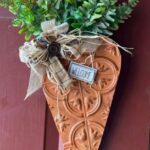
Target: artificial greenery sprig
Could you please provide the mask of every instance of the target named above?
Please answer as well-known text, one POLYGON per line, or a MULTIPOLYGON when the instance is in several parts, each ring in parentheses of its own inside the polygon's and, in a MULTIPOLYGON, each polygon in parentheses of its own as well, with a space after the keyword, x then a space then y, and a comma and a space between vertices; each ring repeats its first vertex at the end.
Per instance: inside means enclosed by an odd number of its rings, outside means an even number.
POLYGON ((55 18, 59 25, 60 24, 64 22, 68 22, 70 26, 70 30, 74 29, 79 28, 83 31, 87 31, 98 34, 107 35, 112 35, 114 31, 118 29, 120 24, 124 22, 130 15, 133 9, 136 5, 138 1, 139 0, 128 0, 128 2, 119 4, 117 0, 0 0, 0 6, 8 8, 10 12, 11 12, 15 15, 15 19, 11 22, 15 26, 20 26, 19 34, 26 33, 25 37, 28 41, 32 35, 37 36, 39 36, 41 32, 41 22, 55 18))

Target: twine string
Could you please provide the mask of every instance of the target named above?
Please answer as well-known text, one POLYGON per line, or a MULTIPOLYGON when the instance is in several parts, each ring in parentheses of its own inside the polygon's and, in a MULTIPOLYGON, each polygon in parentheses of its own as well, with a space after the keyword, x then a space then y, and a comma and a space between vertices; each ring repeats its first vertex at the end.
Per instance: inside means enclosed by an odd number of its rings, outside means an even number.
POLYGON ((57 82, 57 119, 59 120, 61 117, 59 104, 59 84, 57 82))
POLYGON ((93 55, 92 53, 90 54, 91 60, 92 68, 94 68, 94 64, 93 55))
MULTIPOLYGON (((63 58, 70 61, 72 60, 76 60, 80 57, 85 53, 91 54, 86 58, 85 59, 85 65, 87 61, 89 58, 93 69, 94 65, 94 55, 96 51, 100 46, 108 44, 112 45, 116 47, 117 46, 126 52, 132 55, 132 51, 128 50, 132 48, 127 48, 120 45, 108 37, 101 35, 97 35, 93 33, 88 32, 89 35, 84 35, 81 29, 76 29, 68 33, 67 34, 69 25, 66 23, 63 24, 58 26, 55 25, 55 20, 49 20, 51 21, 47 21, 41 25, 42 27, 43 32, 41 34, 44 38, 49 37, 48 40, 50 44, 54 39, 61 45, 60 54, 61 58, 63 58), (92 49, 92 53, 88 50, 92 49), (99 42, 100 40, 105 41, 103 42, 99 42), (77 43, 75 42, 73 41, 77 41, 77 43), (70 57, 67 56, 69 55, 70 57)), ((56 63, 57 65, 53 67, 53 66, 50 62, 55 59, 53 58, 48 59, 48 50, 37 46, 36 40, 32 40, 31 42, 27 42, 19 49, 20 53, 20 60, 23 62, 34 71, 34 76, 39 77, 37 78, 32 77, 32 83, 35 83, 41 81, 41 80, 46 73, 50 80, 50 81, 55 82, 53 83, 57 84, 57 89, 61 88, 64 89, 70 87, 71 83, 72 83, 72 79, 64 84, 61 85, 60 83, 64 83, 64 76, 59 76, 59 74, 56 74, 57 70, 62 70, 64 75, 69 78, 69 76, 57 56, 55 56, 56 63), (44 72, 45 74, 42 73, 44 72), (59 78, 59 83, 58 81, 59 78)), ((27 88, 31 90, 29 91, 30 95, 37 90, 36 83, 33 87, 33 84, 30 84, 30 80, 29 83, 30 87, 27 88)), ((57 104, 59 100, 58 94, 57 92, 57 104)), ((58 106, 58 115, 60 115, 59 108, 58 106)), ((43 86, 41 82, 39 88, 43 86)))

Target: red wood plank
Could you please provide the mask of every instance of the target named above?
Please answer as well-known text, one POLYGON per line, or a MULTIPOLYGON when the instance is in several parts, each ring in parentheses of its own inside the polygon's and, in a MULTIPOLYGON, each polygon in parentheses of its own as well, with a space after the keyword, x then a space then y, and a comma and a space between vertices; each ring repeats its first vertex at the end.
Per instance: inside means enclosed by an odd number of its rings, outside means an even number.
POLYGON ((0 9, 1 18, 0 19, 0 80, 0 137, 0 150, 43 150, 44 142, 45 118, 45 110, 46 110, 45 106, 46 101, 42 92, 37 93, 26 101, 22 100, 24 99, 27 87, 29 74, 29 69, 25 65, 20 63, 18 55, 18 47, 23 44, 24 39, 17 34, 17 30, 10 26, 10 19, 7 18, 11 16, 4 12, 0 9), (3 16, 2 13, 3 12, 3 16))
POLYGON ((47 111, 46 115, 47 113, 46 120, 46 125, 45 140, 45 146, 44 150, 58 150, 59 146, 59 139, 55 124, 54 123, 52 116, 48 107, 47 105, 47 111))
POLYGON ((150 110, 150 106, 148 102, 150 99, 148 93, 150 93, 150 53, 149 46, 150 38, 149 40, 150 30, 150 20, 149 11, 150 1, 146 0, 142 0, 137 7, 134 12, 132 18, 127 21, 114 36, 115 40, 124 45, 130 47, 134 47, 134 56, 132 57, 122 52, 123 56, 123 60, 122 71, 118 87, 111 114, 105 134, 102 145, 100 150, 148 150, 149 140, 149 134, 150 122, 149 118, 150 110))
POLYGON ((14 16, 12 14, 7 11, 7 9, 1 8, 0 9, 0 19, 4 18, 2 19, 12 18, 14 16))

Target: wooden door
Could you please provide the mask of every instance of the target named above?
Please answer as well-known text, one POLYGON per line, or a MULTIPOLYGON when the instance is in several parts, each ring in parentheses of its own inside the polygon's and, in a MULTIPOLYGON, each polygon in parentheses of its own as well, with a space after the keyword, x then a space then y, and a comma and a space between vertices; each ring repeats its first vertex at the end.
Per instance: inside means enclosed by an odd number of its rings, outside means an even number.
MULTIPOLYGON (((119 82, 111 112, 103 140, 100 150, 148 150, 150 125, 149 121, 150 107, 150 50, 149 46, 150 40, 150 0, 140 0, 140 3, 134 12, 132 18, 127 21, 113 37, 117 42, 123 45, 135 48, 134 53, 134 58, 123 52, 122 51, 123 61, 123 66, 119 82)), ((58 135, 49 111, 42 91, 40 91, 26 101, 23 101, 28 83, 29 69, 23 64, 19 63, 18 52, 18 47, 23 44, 24 39, 17 34, 17 30, 10 26, 10 23, 12 16, 4 10, 0 8, 0 87, 0 150, 64 150, 60 140, 58 139, 58 135)))

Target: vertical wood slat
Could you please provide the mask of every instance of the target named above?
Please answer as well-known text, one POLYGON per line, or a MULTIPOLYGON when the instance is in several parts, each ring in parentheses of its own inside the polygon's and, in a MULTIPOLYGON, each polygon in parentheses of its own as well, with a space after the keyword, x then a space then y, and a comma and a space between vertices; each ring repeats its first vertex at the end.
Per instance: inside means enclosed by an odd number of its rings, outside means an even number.
POLYGON ((61 150, 59 148, 59 138, 57 130, 54 122, 52 116, 48 107, 48 104, 47 106, 46 117, 45 132, 46 130, 45 135, 45 145, 44 150, 59 150, 57 149, 61 150))
POLYGON ((18 47, 23 44, 24 38, 19 36, 17 32, 18 30, 10 26, 11 22, 11 17, 7 11, 0 9, 0 66, 0 150, 44 150, 45 122, 46 103, 45 98, 42 92, 38 92, 27 100, 25 101, 23 100, 25 96, 28 84, 29 73, 29 69, 25 65, 20 63, 18 55, 18 47))
POLYGON ((125 24, 121 25, 121 28, 118 30, 113 38, 121 45, 134 48, 133 53, 133 58, 129 55, 122 51, 123 60, 122 65, 122 70, 118 87, 118 90, 116 90, 116 96, 114 97, 114 101, 110 117, 105 135, 103 140, 103 144, 101 145, 100 150, 148 150, 149 140, 148 141, 150 117, 149 119, 150 110, 150 106, 148 102, 150 99, 149 95, 150 91, 150 52, 149 48, 150 38, 149 39, 150 31, 150 10, 149 12, 150 1, 146 0, 140 0, 139 3, 133 13, 132 16, 125 24))

